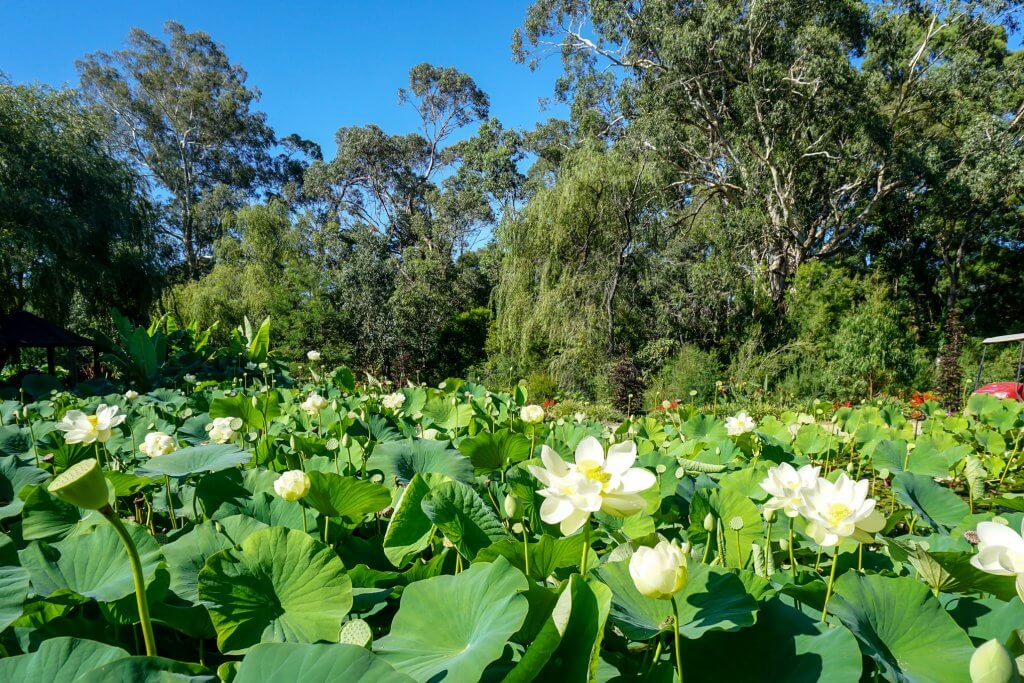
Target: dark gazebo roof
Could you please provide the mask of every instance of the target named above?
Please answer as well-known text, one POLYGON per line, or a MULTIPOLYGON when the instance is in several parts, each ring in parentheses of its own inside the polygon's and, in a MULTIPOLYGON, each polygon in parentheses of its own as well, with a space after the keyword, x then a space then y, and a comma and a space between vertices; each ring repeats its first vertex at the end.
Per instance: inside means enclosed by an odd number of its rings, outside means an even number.
POLYGON ((95 347, 95 342, 43 319, 26 311, 17 311, 0 316, 0 347, 13 348, 95 347))

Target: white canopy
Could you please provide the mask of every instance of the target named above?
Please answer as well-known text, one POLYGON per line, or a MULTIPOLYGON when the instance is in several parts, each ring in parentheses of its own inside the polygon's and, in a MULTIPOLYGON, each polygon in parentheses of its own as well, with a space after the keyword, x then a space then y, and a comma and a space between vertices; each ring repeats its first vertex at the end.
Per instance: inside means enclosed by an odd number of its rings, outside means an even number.
POLYGON ((987 338, 983 340, 982 344, 992 344, 1013 342, 1020 341, 1024 341, 1024 333, 1018 333, 1014 334, 1011 334, 987 338))

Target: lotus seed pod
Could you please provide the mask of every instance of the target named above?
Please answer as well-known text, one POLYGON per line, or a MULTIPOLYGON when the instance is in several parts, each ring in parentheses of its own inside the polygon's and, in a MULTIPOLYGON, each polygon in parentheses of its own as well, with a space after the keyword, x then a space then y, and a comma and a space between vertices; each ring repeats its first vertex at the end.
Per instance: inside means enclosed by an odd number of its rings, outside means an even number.
POLYGON ((993 638, 976 649, 970 660, 969 670, 972 683, 1008 683, 1019 680, 1014 662, 1010 655, 1002 644, 993 638))
POLYGON ((340 632, 339 642, 355 645, 360 647, 369 648, 372 641, 372 632, 368 623, 361 619, 355 619, 344 624, 340 632))
POLYGON ((503 507, 507 517, 510 519, 516 519, 522 517, 523 506, 518 497, 511 493, 510 493, 505 496, 503 507))
POLYGON ((107 482, 97 460, 90 458, 73 465, 55 478, 48 486, 48 491, 64 501, 85 509, 98 510, 108 505, 108 489, 107 482))
POLYGON ((703 521, 703 527, 705 531, 709 533, 713 531, 715 527, 715 520, 713 514, 709 512, 705 517, 703 521))
POLYGON ((735 516, 730 519, 729 524, 730 529, 734 531, 739 531, 743 528, 744 524, 742 517, 738 516, 735 516))

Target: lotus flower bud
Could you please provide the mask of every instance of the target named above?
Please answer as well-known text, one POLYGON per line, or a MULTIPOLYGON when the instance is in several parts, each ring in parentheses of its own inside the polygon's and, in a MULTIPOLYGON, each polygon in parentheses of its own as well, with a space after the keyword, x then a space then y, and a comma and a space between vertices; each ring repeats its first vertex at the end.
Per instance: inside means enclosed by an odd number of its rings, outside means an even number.
POLYGON ((517 496, 509 492, 506 496, 504 500, 503 506, 507 517, 511 519, 521 518, 523 507, 517 496))
POLYGON ((82 508, 92 510, 98 510, 107 506, 109 496, 107 482, 97 460, 90 458, 73 465, 55 478, 48 486, 48 491, 62 500, 82 508))
POLYGON ((291 470, 283 473, 274 483, 274 489, 278 496, 288 501, 296 501, 302 498, 308 494, 311 483, 309 477, 302 470, 291 470))
POLYGON ((705 517, 703 521, 703 527, 706 532, 710 533, 714 531, 715 525, 715 519, 712 513, 709 512, 705 517))
POLYGON ((663 540, 654 547, 639 547, 629 561, 629 572, 638 591, 646 597, 657 599, 669 599, 686 585, 688 574, 684 551, 676 544, 663 540))
POLYGON ((520 419, 527 424, 536 424, 543 421, 545 415, 544 410, 541 406, 534 404, 530 404, 520 408, 520 419))
POLYGON ((1014 662, 1010 655, 1005 648, 999 641, 993 639, 986 642, 976 649, 970 660, 969 671, 972 683, 1008 683, 1019 680, 1014 662))

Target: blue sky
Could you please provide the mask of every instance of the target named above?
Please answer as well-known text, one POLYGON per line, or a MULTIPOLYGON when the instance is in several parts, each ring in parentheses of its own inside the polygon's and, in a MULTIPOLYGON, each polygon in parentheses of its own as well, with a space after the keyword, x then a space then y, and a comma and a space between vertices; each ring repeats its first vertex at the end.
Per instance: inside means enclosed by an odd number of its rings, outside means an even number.
POLYGON ((267 0, 215 0, 180 2, 164 0, 33 0, 0 0, 0 70, 16 83, 37 81, 53 85, 77 84, 74 60, 90 52, 119 49, 133 26, 158 34, 165 20, 178 20, 189 30, 204 30, 224 46, 231 60, 247 69, 250 83, 262 91, 261 107, 279 136, 294 132, 321 143, 328 158, 334 154, 333 135, 340 126, 376 123, 390 133, 406 133, 414 128, 417 121, 409 108, 397 105, 396 90, 407 83, 408 69, 421 61, 456 67, 471 75, 491 97, 491 112, 508 127, 532 127, 535 122, 563 113, 561 109, 540 110, 539 98, 550 97, 561 67, 556 55, 535 72, 511 61, 511 31, 521 24, 529 0, 400 0, 271 2, 267 0))

